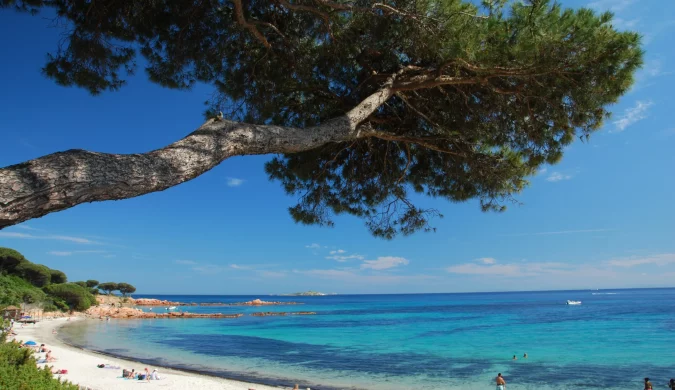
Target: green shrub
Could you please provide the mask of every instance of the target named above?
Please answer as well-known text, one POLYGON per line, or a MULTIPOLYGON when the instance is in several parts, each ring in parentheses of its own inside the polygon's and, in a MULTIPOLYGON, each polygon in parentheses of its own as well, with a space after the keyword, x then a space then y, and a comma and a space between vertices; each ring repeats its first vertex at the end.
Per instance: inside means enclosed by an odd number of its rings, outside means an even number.
POLYGON ((67 282, 67 276, 62 271, 56 270, 51 269, 50 272, 51 276, 50 279, 50 283, 56 284, 65 283, 67 282))
POLYGON ((94 288, 98 286, 99 284, 100 283, 96 280, 87 280, 86 283, 87 287, 92 288, 94 288))
POLYGON ((32 285, 25 280, 18 276, 12 275, 0 275, 0 306, 4 306, 13 305, 18 306, 22 303, 32 303, 43 302, 47 297, 45 293, 40 289, 32 285))
POLYGON ((84 288, 88 287, 87 286, 86 282, 82 281, 75 281, 77 282, 73 282, 73 283, 78 285, 84 288))
POLYGON ((6 342, 6 333, 0 334, 0 389, 25 390, 77 390, 79 387, 68 382, 61 382, 52 375, 49 368, 38 368, 30 350, 19 348, 19 344, 15 342, 6 342))
POLYGON ((46 286, 50 283, 51 277, 51 269, 43 265, 35 264, 28 261, 24 261, 17 265, 15 269, 16 273, 32 284, 37 287, 42 287, 46 286))
MULTIPOLYGON (((86 288, 74 283, 67 283, 63 284, 56 284, 50 285, 45 288, 46 293, 56 298, 60 298, 71 310, 83 311, 88 309, 92 305, 96 303, 96 299, 86 288)), ((59 306, 58 300, 54 300, 55 305, 59 306)))
POLYGON ((0 247, 0 274, 13 274, 16 267, 22 262, 26 261, 23 255, 17 251, 9 248, 0 247))

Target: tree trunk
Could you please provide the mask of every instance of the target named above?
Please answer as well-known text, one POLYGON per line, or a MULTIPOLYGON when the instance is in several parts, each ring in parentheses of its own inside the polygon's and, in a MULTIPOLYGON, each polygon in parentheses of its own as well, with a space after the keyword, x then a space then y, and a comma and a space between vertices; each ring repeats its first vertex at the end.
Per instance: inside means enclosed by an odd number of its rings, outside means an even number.
POLYGON ((333 142, 342 142, 366 136, 358 131, 358 125, 366 119, 393 94, 390 81, 386 87, 371 95, 346 114, 318 126, 304 129, 269 125, 257 125, 212 119, 184 138, 163 148, 146 153, 125 155, 93 152, 82 150, 71 150, 52 154, 19 164, 0 169, 0 229, 87 202, 126 199, 157 191, 161 191, 197 177, 232 156, 302 152, 333 142))

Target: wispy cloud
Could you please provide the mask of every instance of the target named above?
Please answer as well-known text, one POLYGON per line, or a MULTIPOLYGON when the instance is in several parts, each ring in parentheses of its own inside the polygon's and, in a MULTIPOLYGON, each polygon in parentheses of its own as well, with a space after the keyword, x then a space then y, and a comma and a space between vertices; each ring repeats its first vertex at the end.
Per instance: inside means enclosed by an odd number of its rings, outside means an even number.
POLYGON ((357 254, 352 254, 354 255, 339 255, 327 256, 326 259, 330 260, 334 260, 340 262, 344 262, 350 260, 363 260, 365 257, 361 255, 357 254))
POLYGON ((226 268, 221 266, 215 265, 205 264, 207 265, 202 265, 195 267, 191 268, 195 271, 198 272, 205 274, 212 274, 221 272, 225 270, 226 268))
POLYGON ((101 243, 86 238, 70 236, 56 235, 37 235, 24 233, 14 232, 0 232, 0 237, 10 238, 25 239, 48 240, 54 240, 65 241, 83 244, 101 244, 101 243))
POLYGON ((86 250, 82 251, 78 250, 73 250, 75 251, 51 251, 47 252, 47 254, 55 256, 69 256, 77 254, 88 254, 103 253, 107 253, 107 251, 97 250, 86 250))
POLYGON ((604 11, 609 10, 613 12, 618 12, 623 10, 627 8, 636 2, 636 0, 599 0, 588 3, 588 7, 598 10, 604 11))
POLYGON ((198 264, 197 262, 190 260, 175 260, 174 262, 175 264, 186 265, 194 265, 198 264))
POLYGON ((241 186, 244 182, 244 180, 242 179, 232 177, 228 177, 227 180, 227 185, 230 187, 236 187, 241 186))
POLYGON ((565 174, 558 172, 552 172, 546 179, 547 181, 552 182, 557 182, 565 180, 569 180, 573 178, 573 176, 569 174, 565 174))
POLYGON ((314 249, 318 249, 322 247, 317 243, 311 243, 313 244, 305 245, 305 248, 314 249))
POLYGON ((26 225, 17 225, 14 227, 21 229, 33 231, 42 231, 42 229, 33 228, 33 227, 26 225))
POLYGON ((229 267, 233 269, 240 270, 250 270, 254 267, 249 266, 245 266, 234 264, 230 264, 229 267))
POLYGON ((336 250, 334 250, 329 252, 329 254, 341 254, 346 253, 346 250, 340 249, 336 250))
POLYGON ((484 257, 486 258, 479 258, 474 261, 476 261, 485 264, 494 264, 496 263, 496 259, 488 257, 484 257))
POLYGON ((539 174, 545 174, 547 172, 547 168, 545 167, 541 168, 536 172, 539 174))
POLYGON ((640 20, 638 19, 632 19, 628 20, 621 18, 616 17, 612 21, 612 25, 616 28, 620 30, 624 30, 631 29, 635 28, 638 24, 640 20))
POLYGON ((600 229, 584 229, 572 230, 552 231, 525 233, 513 234, 503 235, 501 236, 508 237, 526 236, 549 235, 575 234, 586 233, 594 233, 601 232, 614 231, 617 229, 609 229, 604 228, 600 229))
POLYGON ((259 270, 258 275, 264 278, 282 278, 287 276, 287 273, 283 271, 260 271, 259 270))
POLYGON ((379 257, 375 260, 365 260, 361 265, 361 269, 383 270, 409 264, 408 260, 402 257, 384 256, 386 257, 379 257))
POLYGON ((660 254, 643 257, 638 257, 620 258, 607 261, 608 265, 612 266, 628 268, 641 265, 651 265, 664 266, 670 264, 675 264, 675 254, 670 253, 668 254, 660 254))
POLYGON ((611 131, 612 133, 625 131, 625 129, 639 121, 647 118, 647 111, 649 107, 653 105, 653 101, 637 101, 634 107, 629 108, 625 110, 624 114, 612 123, 615 125, 615 130, 611 131))

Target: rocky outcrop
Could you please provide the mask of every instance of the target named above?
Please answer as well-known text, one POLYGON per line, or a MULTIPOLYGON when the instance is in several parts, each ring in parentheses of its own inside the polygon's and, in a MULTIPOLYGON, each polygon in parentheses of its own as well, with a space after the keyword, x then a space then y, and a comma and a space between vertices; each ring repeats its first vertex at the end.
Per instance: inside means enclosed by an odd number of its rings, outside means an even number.
POLYGON ((278 305, 299 305, 304 303, 296 302, 266 301, 259 299, 245 302, 227 303, 220 302, 206 303, 187 303, 147 298, 139 298, 137 299, 130 299, 128 303, 138 306, 255 306, 278 305))

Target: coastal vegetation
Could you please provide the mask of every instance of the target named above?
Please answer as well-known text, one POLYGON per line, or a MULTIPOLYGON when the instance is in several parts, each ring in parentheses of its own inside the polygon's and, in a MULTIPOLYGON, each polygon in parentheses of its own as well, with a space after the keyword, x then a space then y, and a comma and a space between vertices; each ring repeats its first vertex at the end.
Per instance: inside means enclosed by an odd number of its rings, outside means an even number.
POLYGON ((72 384, 67 382, 62 382, 53 377, 49 367, 38 368, 36 364, 32 351, 26 348, 20 348, 20 344, 16 342, 6 342, 7 335, 4 330, 5 324, 1 324, 3 329, 0 335, 0 389, 33 390, 77 390, 78 386, 72 384))
MULTIPOLYGON (((95 95, 121 89, 140 63, 150 81, 171 89, 189 89, 197 85, 212 85, 214 92, 206 107, 207 122, 181 140, 148 153, 112 154, 73 149, 48 155, 0 169, 0 229, 88 202, 130 198, 170 188, 202 175, 226 159, 246 155, 275 155, 266 165, 266 173, 299 201, 289 212, 297 223, 331 226, 337 214, 349 214, 364 220, 368 230, 378 238, 434 230, 430 222, 439 212, 414 203, 415 193, 454 202, 477 201, 483 211, 503 211, 541 168, 560 161, 567 146, 577 139, 587 140, 609 116, 608 108, 630 89, 643 56, 639 34, 614 27, 612 13, 597 13, 588 8, 568 9, 552 0, 504 1, 433 0, 359 1, 248 2, 125 1, 119 2, 0 0, 0 8, 54 16, 53 25, 62 26, 60 44, 47 56, 42 72, 59 85, 80 87, 95 95)), ((35 270, 36 279, 43 280, 41 270, 35 270)))
POLYGON ((8 248, 0 247, 0 308, 11 305, 29 304, 45 311, 84 311, 97 304, 95 295, 99 294, 99 287, 109 294, 118 290, 125 296, 136 291, 135 287, 127 283, 104 283, 100 285, 96 280, 69 282, 66 275, 62 271, 51 269, 46 266, 30 262, 18 251, 8 248))

